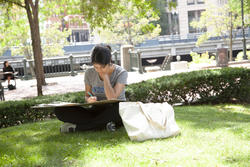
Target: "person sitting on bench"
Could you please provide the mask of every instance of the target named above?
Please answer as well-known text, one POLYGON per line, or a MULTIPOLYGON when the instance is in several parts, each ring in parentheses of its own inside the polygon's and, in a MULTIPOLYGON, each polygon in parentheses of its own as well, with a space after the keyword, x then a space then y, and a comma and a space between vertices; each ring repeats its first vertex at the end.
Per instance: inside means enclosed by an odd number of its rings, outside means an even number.
POLYGON ((4 61, 4 69, 3 67, 4 76, 3 80, 8 80, 8 85, 10 85, 10 80, 13 79, 14 79, 14 71, 12 67, 10 66, 8 61, 4 61))
MULTIPOLYGON (((111 63, 111 50, 109 46, 96 45, 93 50, 91 56, 91 60, 93 67, 88 69, 85 73, 85 102, 90 103, 101 100, 109 100, 116 99, 124 101, 126 100, 125 95, 125 86, 127 83, 128 72, 119 66, 111 63)), ((121 126, 122 122, 121 118, 119 114, 119 104, 117 101, 116 103, 97 105, 93 105, 89 108, 79 107, 55 107, 55 113, 58 119, 65 122, 60 128, 61 132, 70 132, 88 130, 95 130, 102 129, 106 127, 108 131, 114 131, 116 127, 121 126)))

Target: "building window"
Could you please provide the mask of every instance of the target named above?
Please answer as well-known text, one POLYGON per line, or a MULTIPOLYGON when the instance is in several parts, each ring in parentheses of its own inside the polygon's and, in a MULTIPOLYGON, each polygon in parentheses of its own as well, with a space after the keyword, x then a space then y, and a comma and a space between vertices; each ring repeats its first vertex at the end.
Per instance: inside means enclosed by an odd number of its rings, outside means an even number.
POLYGON ((206 2, 203 0, 187 0, 187 5, 201 4, 204 4, 206 2))
POLYGON ((166 35, 174 35, 179 34, 179 17, 178 13, 174 12, 172 13, 168 12, 170 13, 165 13, 167 14, 166 27, 166 35))
POLYGON ((72 34, 70 38, 68 38, 68 41, 73 42, 81 42, 88 41, 89 39, 89 30, 72 30, 72 34))
POLYGON ((176 7, 178 4, 178 0, 172 0, 170 1, 176 3, 176 7))
POLYGON ((197 4, 204 4, 204 0, 197 0, 197 4))
POLYGON ((223 5, 227 3, 227 0, 219 0, 219 5, 223 5))
POLYGON ((196 20, 196 13, 195 15, 196 11, 188 11, 188 19, 189 29, 189 33, 195 33, 196 31, 197 30, 190 25, 191 23, 192 22, 196 20))
POLYGON ((204 32, 207 30, 205 29, 194 28, 191 26, 191 22, 195 21, 199 21, 201 16, 201 13, 205 10, 198 10, 196 11, 188 11, 188 19, 189 29, 189 33, 197 33, 204 32))
POLYGON ((191 5, 195 4, 195 0, 187 0, 187 4, 190 5, 191 5))

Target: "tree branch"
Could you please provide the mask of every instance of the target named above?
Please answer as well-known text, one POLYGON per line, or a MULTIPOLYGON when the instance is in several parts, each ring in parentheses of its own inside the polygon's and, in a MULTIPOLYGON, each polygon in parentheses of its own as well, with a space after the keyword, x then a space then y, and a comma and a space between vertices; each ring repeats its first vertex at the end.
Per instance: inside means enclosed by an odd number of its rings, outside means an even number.
POLYGON ((30 7, 30 6, 27 0, 25 0, 25 7, 27 14, 30 25, 31 26, 33 26, 32 22, 33 24, 33 18, 32 13, 30 7))
POLYGON ((23 8, 25 8, 25 6, 24 6, 20 3, 14 1, 8 0, 4 0, 4 2, 9 3, 11 3, 23 8))
POLYGON ((38 8, 39 2, 39 0, 36 0, 35 3, 35 8, 38 8))
POLYGON ((33 0, 28 0, 28 2, 32 9, 32 13, 34 13, 35 9, 35 7, 32 1, 33 0))

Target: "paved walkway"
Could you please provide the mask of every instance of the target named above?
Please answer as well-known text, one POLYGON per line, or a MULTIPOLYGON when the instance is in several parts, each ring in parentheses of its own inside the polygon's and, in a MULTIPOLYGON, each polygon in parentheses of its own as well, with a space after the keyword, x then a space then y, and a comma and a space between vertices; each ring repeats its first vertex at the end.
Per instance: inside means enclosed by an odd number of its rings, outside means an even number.
MULTIPOLYGON (((84 81, 84 73, 78 73, 78 75, 74 76, 57 77, 51 78, 46 78, 46 82, 49 84, 43 87, 43 93, 44 95, 55 94, 61 94, 69 92, 74 92, 83 91, 85 90, 84 81)), ((22 80, 18 79, 17 82, 17 88, 18 89, 9 91, 5 89, 5 99, 6 101, 11 100, 18 100, 37 96, 37 92, 36 81, 35 79, 29 80, 22 80)), ((193 69, 174 71, 165 71, 149 72, 141 74, 137 72, 129 72, 128 77, 128 84, 139 82, 141 81, 168 75, 172 75, 176 73, 185 72, 196 70, 200 69, 198 68, 191 68, 193 69)), ((245 67, 250 68, 250 62, 244 64, 232 65, 233 67, 238 66, 237 67, 241 66, 245 67)), ((6 86, 7 82, 4 82, 3 85, 6 86)))

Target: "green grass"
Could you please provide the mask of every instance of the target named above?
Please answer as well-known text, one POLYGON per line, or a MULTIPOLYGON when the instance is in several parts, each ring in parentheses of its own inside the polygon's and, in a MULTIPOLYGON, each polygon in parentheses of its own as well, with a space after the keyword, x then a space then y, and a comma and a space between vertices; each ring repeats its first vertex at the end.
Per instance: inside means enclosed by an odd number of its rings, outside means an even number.
POLYGON ((167 139, 151 140, 143 142, 134 142, 130 141, 124 128, 120 128, 117 132, 111 133, 104 131, 81 132, 66 134, 60 134, 59 129, 61 122, 57 120, 51 120, 12 127, 0 129, 0 166, 18 166, 22 167, 35 166, 35 167, 42 166, 56 166, 60 167, 65 166, 111 167, 130 166, 160 166, 164 167, 169 166, 209 166, 213 167, 218 166, 222 167, 225 166, 246 167, 250 165, 250 105, 223 105, 183 106, 175 107, 176 118, 177 122, 181 129, 181 135, 167 139))

